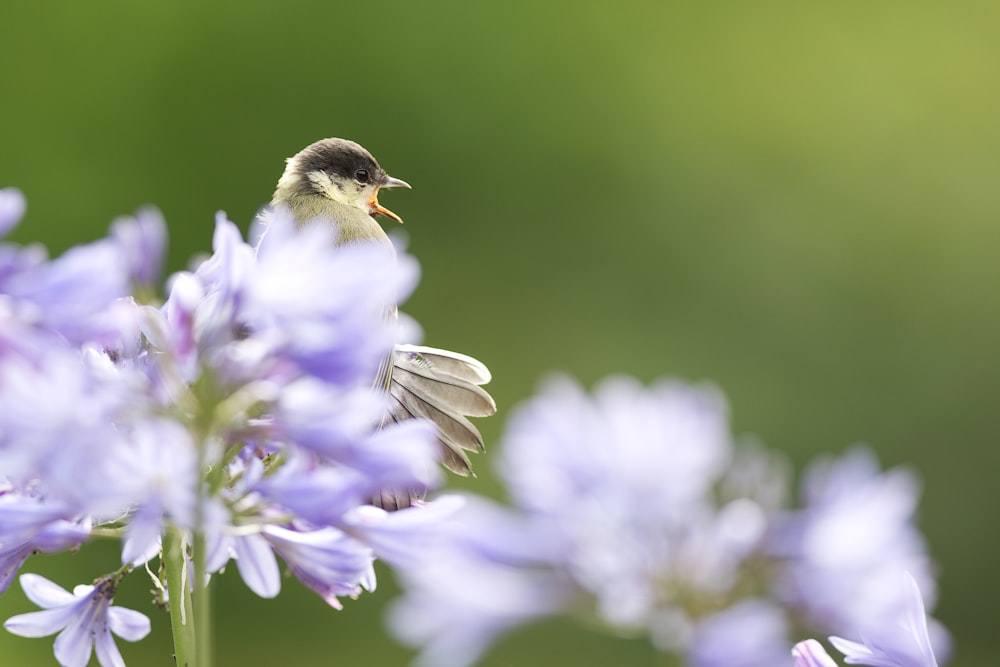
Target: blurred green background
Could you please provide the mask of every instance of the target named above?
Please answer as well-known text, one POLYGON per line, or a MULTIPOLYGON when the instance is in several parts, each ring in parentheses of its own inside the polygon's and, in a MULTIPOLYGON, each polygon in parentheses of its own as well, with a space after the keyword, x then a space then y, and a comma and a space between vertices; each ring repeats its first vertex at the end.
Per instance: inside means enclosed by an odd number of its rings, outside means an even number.
MULTIPOLYGON (((940 565, 942 594, 936 615, 955 633, 955 665, 995 665, 995 608, 1000 580, 990 575, 998 547, 998 422, 1000 238, 1000 3, 914 0, 875 2, 525 2, 90 2, 6 0, 0 7, 0 186, 16 185, 28 195, 29 213, 13 239, 45 242, 54 253, 102 235, 113 218, 150 202, 162 207, 171 229, 170 269, 209 247, 215 210, 223 209, 244 228, 269 197, 286 158, 317 138, 342 135, 359 141, 414 190, 386 194, 382 202, 405 218, 411 251, 421 260, 424 279, 405 309, 424 325, 427 343, 471 353, 490 364, 501 415, 482 424, 489 442, 497 442, 506 413, 548 372, 563 368, 589 384, 612 372, 713 381, 731 400, 735 432, 754 434, 801 465, 817 454, 871 442, 885 465, 910 464, 925 482, 920 524, 940 565)), ((255 599, 230 571, 220 579, 218 665, 404 665, 409 655, 383 633, 379 610, 392 593, 391 577, 382 576, 380 591, 334 612, 291 580, 277 600, 255 599)), ((558 621, 513 634, 482 662, 491 666, 653 664, 656 658, 644 643, 599 637, 558 621)), ((122 649, 130 665, 171 665, 167 617, 147 607, 149 583, 134 575, 118 599, 153 616, 153 637, 122 649)), ((91 579, 117 558, 114 545, 92 545, 74 557, 36 558, 29 566, 68 586, 91 579)), ((0 663, 41 665, 52 662, 51 640, 27 640, 0 633, 0 663)), ((16 585, 0 602, 1 617, 30 608, 16 585)), ((478 488, 496 489, 483 460, 478 488)))

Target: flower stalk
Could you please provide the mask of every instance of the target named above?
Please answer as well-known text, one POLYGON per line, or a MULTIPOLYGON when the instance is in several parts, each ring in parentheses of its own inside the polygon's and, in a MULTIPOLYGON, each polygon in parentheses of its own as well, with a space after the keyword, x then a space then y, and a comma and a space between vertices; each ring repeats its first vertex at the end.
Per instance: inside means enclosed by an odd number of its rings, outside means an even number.
POLYGON ((197 640, 191 592, 187 574, 187 559, 185 538, 183 531, 172 525, 166 532, 163 544, 163 559, 165 567, 169 600, 169 609, 175 656, 175 662, 178 667, 195 667, 197 640))

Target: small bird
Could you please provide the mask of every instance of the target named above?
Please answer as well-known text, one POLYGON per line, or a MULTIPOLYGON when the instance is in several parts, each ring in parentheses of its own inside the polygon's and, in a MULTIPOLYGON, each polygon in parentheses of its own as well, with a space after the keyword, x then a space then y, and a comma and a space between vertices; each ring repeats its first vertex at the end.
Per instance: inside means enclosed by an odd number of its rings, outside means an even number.
MULTIPOLYGON (((468 451, 483 451, 484 445, 481 433, 467 418, 490 416, 497 410, 494 400, 481 386, 492 378, 486 366, 474 358, 446 350, 414 345, 398 345, 381 365, 374 385, 390 395, 390 407, 385 419, 395 422, 416 418, 427 418, 435 424, 442 452, 442 465, 463 477, 472 473, 468 451)), ((271 206, 289 209, 300 226, 319 219, 335 226, 337 246, 359 242, 392 243, 376 219, 379 214, 402 224, 401 218, 378 203, 378 192, 384 188, 411 188, 405 181, 389 176, 368 151, 355 142, 338 138, 316 141, 288 159, 271 201, 271 206)), ((383 490, 373 503, 390 511, 407 507, 420 492, 410 490, 383 490)))

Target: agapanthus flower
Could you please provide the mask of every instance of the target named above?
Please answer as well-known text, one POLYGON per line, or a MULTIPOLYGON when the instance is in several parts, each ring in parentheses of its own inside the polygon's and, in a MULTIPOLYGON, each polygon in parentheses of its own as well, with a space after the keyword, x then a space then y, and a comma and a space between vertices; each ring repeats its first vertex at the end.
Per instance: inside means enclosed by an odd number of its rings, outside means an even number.
POLYGON ((20 567, 32 554, 58 552, 77 547, 90 536, 91 523, 88 519, 73 520, 74 512, 64 505, 56 502, 44 502, 40 499, 15 492, 0 492, 0 594, 6 591, 20 567))
POLYGON ((754 667, 782 664, 788 652, 788 622, 781 608, 776 604, 758 599, 747 599, 739 602, 701 621, 695 626, 687 652, 688 664, 703 667, 754 667))
MULTIPOLYGON (((237 568, 251 590, 267 598, 280 591, 278 559, 304 584, 333 606, 376 586, 372 562, 382 554, 396 561, 432 542, 447 517, 449 501, 421 503, 393 518, 367 504, 382 489, 430 490, 439 480, 433 428, 421 423, 381 426, 387 399, 372 387, 377 367, 396 343, 395 304, 412 290, 417 276, 414 260, 385 249, 335 246, 330 231, 317 226, 297 231, 288 217, 268 215, 258 242, 252 246, 222 213, 217 218, 212 255, 193 268, 170 278, 165 303, 157 305, 155 284, 166 241, 162 217, 149 210, 115 222, 111 237, 74 249, 51 261, 42 248, 0 245, 0 462, 0 593, 33 553, 75 548, 95 534, 122 539, 121 567, 73 596, 31 574, 22 577, 26 593, 49 611, 13 617, 6 625, 11 631, 36 637, 64 629, 55 645, 62 664, 85 664, 93 643, 102 665, 122 664, 109 632, 139 639, 135 614, 109 605, 120 577, 171 548, 181 560, 198 544, 204 557, 175 571, 213 574, 235 557, 237 568)), ((17 223, 25 208, 17 191, 0 191, 0 234, 17 223)), ((156 582, 166 602, 171 581, 156 582)))
POLYGON ((55 658, 64 667, 85 667, 94 651, 102 667, 124 667, 124 661, 112 637, 112 633, 128 641, 138 641, 150 632, 150 622, 146 616, 137 611, 112 605, 117 582, 114 577, 101 579, 95 585, 79 585, 71 593, 39 575, 23 574, 20 579, 25 595, 44 610, 13 616, 4 623, 4 627, 12 633, 27 637, 41 637, 59 633, 54 645, 55 658))
POLYGON ((113 223, 111 229, 111 238, 122 249, 122 253, 127 261, 127 274, 134 289, 154 292, 157 288, 156 282, 160 279, 167 247, 167 230, 165 221, 161 213, 156 209, 147 207, 138 211, 135 216, 120 218, 113 223))
POLYGON ((882 472, 870 451, 856 448, 837 460, 822 460, 807 470, 803 486, 804 506, 801 510, 780 515, 774 522, 772 547, 784 563, 777 582, 778 594, 790 604, 805 611, 820 629, 864 634, 871 623, 880 623, 883 617, 900 606, 903 590, 895 583, 900 571, 909 571, 933 599, 934 581, 923 538, 914 524, 918 490, 913 474, 903 468, 882 472))
POLYGON ((780 457, 750 442, 735 442, 729 432, 725 403, 716 390, 667 381, 644 387, 632 380, 617 378, 602 382, 590 395, 567 378, 553 381, 515 414, 502 441, 499 471, 512 501, 507 510, 473 498, 457 516, 448 544, 433 566, 400 571, 405 594, 389 614, 391 628, 399 638, 422 649, 418 663, 462 667, 474 663, 503 632, 544 615, 590 613, 614 633, 645 634, 660 651, 681 654, 691 667, 778 664, 789 656, 791 630, 806 622, 819 631, 854 628, 853 622, 879 614, 901 598, 888 584, 890 574, 911 563, 924 576, 930 563, 912 520, 916 497, 911 475, 901 469, 882 474, 871 456, 859 450, 807 474, 805 509, 794 511, 785 508, 788 469, 780 457))

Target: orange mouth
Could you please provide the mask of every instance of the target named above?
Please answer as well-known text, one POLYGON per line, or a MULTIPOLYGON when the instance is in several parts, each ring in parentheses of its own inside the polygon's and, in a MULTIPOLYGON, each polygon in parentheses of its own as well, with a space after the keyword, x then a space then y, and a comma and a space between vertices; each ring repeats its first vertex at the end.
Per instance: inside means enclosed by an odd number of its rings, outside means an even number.
POLYGON ((371 216, 382 215, 402 224, 403 220, 396 214, 380 205, 377 198, 378 191, 376 191, 368 201, 371 216))

